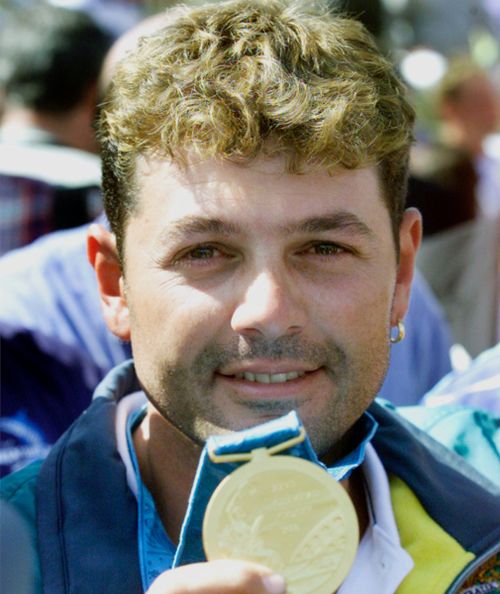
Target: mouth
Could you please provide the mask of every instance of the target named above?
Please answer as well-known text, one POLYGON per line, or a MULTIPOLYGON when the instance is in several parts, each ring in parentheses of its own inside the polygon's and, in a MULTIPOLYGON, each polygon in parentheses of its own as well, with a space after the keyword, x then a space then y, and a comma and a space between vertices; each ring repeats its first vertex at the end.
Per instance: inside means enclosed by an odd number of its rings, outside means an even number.
POLYGON ((263 384, 276 384, 289 382, 306 375, 306 371, 294 371, 278 373, 255 373, 246 371, 244 372, 239 372, 232 376, 224 376, 227 377, 233 377, 234 379, 241 380, 263 384))
POLYGON ((316 386, 318 381, 324 381, 324 367, 315 368, 283 363, 277 364, 260 362, 227 369, 223 369, 216 372, 216 376, 236 393, 248 398, 283 398, 287 399, 303 395, 316 386))

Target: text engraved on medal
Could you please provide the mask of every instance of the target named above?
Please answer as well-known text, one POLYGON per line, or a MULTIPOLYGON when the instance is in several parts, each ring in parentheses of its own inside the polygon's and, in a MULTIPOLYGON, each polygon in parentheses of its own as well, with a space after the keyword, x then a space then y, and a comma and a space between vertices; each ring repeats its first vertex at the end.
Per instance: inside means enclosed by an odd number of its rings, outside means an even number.
POLYGON ((209 506, 204 527, 204 542, 208 558, 230 558, 251 560, 265 565, 282 574, 287 581, 287 594, 332 594, 347 572, 355 553, 358 535, 355 512, 343 489, 323 471, 309 462, 281 456, 267 459, 256 464, 249 463, 228 477, 209 506))

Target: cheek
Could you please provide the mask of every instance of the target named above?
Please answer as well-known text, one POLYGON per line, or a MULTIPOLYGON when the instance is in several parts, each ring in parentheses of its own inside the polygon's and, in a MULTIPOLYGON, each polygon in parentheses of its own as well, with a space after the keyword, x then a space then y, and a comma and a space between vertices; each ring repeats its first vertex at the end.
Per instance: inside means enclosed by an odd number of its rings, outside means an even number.
POLYGON ((129 300, 132 340, 135 352, 146 347, 150 357, 156 350, 162 359, 171 360, 181 356, 189 358, 205 346, 209 341, 214 340, 227 317, 221 304, 205 293, 181 286, 169 286, 160 284, 155 291, 143 291, 141 295, 132 295, 129 300))
POLYGON ((386 328, 389 320, 394 290, 394 285, 387 282, 383 284, 372 278, 364 278, 348 279, 333 283, 326 290, 322 290, 316 297, 316 315, 322 310, 321 322, 338 327, 339 331, 343 330, 348 335, 361 325, 365 332, 377 332, 381 325, 386 328))

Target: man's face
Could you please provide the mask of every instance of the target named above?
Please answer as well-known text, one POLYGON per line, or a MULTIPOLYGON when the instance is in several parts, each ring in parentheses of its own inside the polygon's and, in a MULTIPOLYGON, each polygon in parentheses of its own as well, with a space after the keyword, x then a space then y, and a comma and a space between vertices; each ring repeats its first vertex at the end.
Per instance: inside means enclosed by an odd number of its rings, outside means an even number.
MULTIPOLYGON (((390 326, 405 313, 408 287, 399 278, 389 213, 382 200, 375 169, 348 171, 330 177, 325 171, 298 175, 285 174, 282 159, 259 158, 248 166, 210 161, 191 163, 186 171, 159 159, 140 159, 137 170, 139 205, 126 230, 123 308, 132 343, 136 369, 144 389, 158 411, 191 438, 204 442, 209 435, 253 426, 296 409, 318 452, 322 453, 341 438, 374 398, 386 372, 390 326)), ((402 259, 408 259, 403 246, 402 259)))

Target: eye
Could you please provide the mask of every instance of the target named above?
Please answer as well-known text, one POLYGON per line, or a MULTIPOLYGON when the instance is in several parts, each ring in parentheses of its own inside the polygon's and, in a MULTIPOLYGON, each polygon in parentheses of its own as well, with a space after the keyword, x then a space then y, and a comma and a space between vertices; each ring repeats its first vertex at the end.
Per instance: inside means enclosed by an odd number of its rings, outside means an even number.
POLYGON ((346 253, 347 250, 341 246, 335 243, 329 242, 318 242, 310 245, 302 251, 307 254, 322 256, 334 256, 346 253))
POLYGON ((210 270, 224 266, 233 261, 235 256, 234 252, 222 246, 211 244, 198 244, 186 249, 177 255, 172 262, 172 265, 177 268, 194 269, 205 269, 210 270))
POLYGON ((184 254, 181 259, 190 260, 207 260, 222 255, 220 251, 216 247, 209 245, 201 245, 197 246, 184 254))

